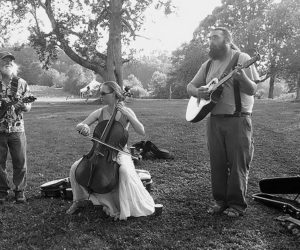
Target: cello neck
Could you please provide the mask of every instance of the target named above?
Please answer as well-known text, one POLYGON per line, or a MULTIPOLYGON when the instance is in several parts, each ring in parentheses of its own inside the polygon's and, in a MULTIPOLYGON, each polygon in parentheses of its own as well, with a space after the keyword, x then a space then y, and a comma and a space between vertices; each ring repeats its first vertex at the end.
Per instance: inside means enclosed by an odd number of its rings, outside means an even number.
POLYGON ((112 115, 109 120, 102 134, 100 139, 101 141, 105 141, 107 137, 115 119, 117 111, 116 105, 115 104, 114 109, 112 115))

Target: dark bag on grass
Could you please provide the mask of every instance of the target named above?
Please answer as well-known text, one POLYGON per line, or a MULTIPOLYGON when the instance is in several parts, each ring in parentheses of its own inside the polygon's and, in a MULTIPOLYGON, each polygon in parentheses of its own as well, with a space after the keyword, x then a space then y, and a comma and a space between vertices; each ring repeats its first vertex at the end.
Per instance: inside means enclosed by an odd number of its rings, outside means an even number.
POLYGON ((170 154, 170 153, 168 150, 164 149, 159 149, 153 142, 149 141, 141 141, 132 145, 139 153, 142 157, 142 159, 174 159, 174 156, 170 154))
POLYGON ((274 194, 300 194, 300 176, 291 176, 287 177, 280 177, 263 179, 259 181, 259 184, 261 192, 265 193, 274 194))
POLYGON ((59 179, 47 182, 41 185, 40 188, 42 197, 60 197, 65 199, 72 200, 73 197, 72 192, 70 180, 70 178, 62 178, 64 179, 59 179))

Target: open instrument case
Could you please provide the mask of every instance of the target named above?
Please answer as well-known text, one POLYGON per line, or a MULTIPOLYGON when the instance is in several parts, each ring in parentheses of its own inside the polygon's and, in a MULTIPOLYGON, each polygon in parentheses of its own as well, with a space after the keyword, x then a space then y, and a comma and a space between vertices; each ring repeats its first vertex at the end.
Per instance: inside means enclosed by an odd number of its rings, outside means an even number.
MULTIPOLYGON (((54 180, 43 184, 40 186, 41 196, 44 197, 59 197, 64 199, 71 200, 73 199, 73 195, 70 180, 70 178, 64 178, 62 179, 54 180)), ((152 182, 153 182, 150 174, 149 171, 140 169, 136 169, 136 172, 144 186, 147 190, 149 193, 151 190, 152 182)))
POLYGON ((274 178, 262 179, 259 183, 261 193, 253 194, 253 199, 266 205, 270 207, 273 207, 282 211, 285 213, 289 214, 296 219, 300 219, 300 204, 299 200, 300 190, 300 176, 294 176, 290 177, 278 177, 274 178))

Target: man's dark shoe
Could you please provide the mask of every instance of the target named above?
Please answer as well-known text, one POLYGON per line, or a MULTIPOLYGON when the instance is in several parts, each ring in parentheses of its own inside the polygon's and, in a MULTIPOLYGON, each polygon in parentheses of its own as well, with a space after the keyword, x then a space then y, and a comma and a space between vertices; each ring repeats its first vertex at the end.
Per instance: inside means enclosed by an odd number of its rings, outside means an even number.
POLYGON ((23 191, 15 191, 15 198, 17 203, 24 203, 26 202, 26 198, 23 191))
POLYGON ((0 192, 0 204, 4 204, 8 197, 8 193, 6 192, 0 192))

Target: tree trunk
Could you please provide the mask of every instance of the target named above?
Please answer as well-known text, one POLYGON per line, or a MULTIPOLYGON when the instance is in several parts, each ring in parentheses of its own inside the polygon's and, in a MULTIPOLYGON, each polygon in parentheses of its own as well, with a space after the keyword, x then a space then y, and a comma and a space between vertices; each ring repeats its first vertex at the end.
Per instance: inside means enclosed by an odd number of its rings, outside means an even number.
POLYGON ((299 101, 300 101, 300 73, 298 72, 297 82, 296 93, 296 100, 299 101))
POLYGON ((121 87, 123 86, 122 67, 121 48, 122 50, 121 43, 121 38, 122 26, 121 21, 122 5, 123 1, 117 0, 110 0, 110 4, 109 8, 110 12, 109 38, 107 49, 107 61, 106 65, 107 69, 107 73, 105 81, 116 81, 121 87))
POLYGON ((275 73, 273 73, 270 78, 269 85, 269 90, 268 97, 269 99, 273 99, 274 97, 274 93, 273 95, 274 90, 274 86, 275 78, 276 77, 275 73))
POLYGON ((171 101, 172 97, 172 85, 170 83, 169 90, 169 98, 171 101))
MULTIPOLYGON (((274 60, 271 60, 270 73, 269 90, 268 98, 273 99, 274 97, 274 93, 273 95, 274 89, 274 84, 276 76, 276 69, 274 60)), ((275 59, 275 56, 274 57, 275 59)))

